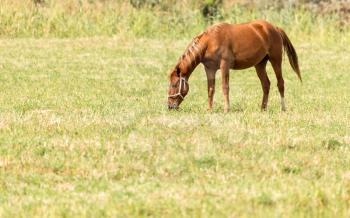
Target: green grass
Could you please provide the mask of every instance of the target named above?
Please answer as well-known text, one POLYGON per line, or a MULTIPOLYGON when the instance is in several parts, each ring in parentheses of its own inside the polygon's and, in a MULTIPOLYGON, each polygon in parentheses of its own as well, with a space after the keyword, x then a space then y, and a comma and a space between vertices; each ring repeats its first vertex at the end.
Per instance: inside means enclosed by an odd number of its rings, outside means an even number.
MULTIPOLYGON (((0 38, 53 38, 106 37, 113 37, 117 36, 150 38, 162 40, 166 39, 190 38, 202 31, 208 25, 201 13, 203 0, 161 0, 155 8, 144 7, 136 9, 130 4, 130 0, 43 0, 47 3, 40 5, 35 5, 33 0, 2 0, 0 7, 0 38)), ((277 9, 268 4, 263 1, 257 1, 251 6, 245 6, 238 4, 225 5, 219 9, 218 16, 213 19, 213 23, 225 21, 232 23, 239 23, 257 19, 264 19, 283 28, 291 37, 306 41, 311 41, 328 46, 335 41, 339 45, 348 46, 350 42, 350 24, 340 25, 346 21, 336 14, 318 14, 309 9, 302 6, 277 9)), ((336 3, 332 5, 337 8, 336 3)))
POLYGON ((99 37, 72 39, 0 39, 0 217, 143 217, 147 216, 176 217, 350 217, 350 65, 349 47, 333 46, 320 46, 315 43, 298 41, 292 38, 299 56, 304 83, 300 84, 285 58, 283 67, 286 86, 287 113, 280 112, 279 99, 274 75, 269 67, 269 75, 272 82, 268 112, 260 112, 259 107, 262 95, 260 83, 253 69, 241 71, 232 71, 230 76, 231 112, 224 115, 219 73, 214 112, 207 112, 206 78, 202 66, 198 67, 190 79, 190 92, 183 103, 180 111, 168 112, 165 107, 168 70, 173 66, 189 40, 159 40, 120 37, 108 38, 99 37))

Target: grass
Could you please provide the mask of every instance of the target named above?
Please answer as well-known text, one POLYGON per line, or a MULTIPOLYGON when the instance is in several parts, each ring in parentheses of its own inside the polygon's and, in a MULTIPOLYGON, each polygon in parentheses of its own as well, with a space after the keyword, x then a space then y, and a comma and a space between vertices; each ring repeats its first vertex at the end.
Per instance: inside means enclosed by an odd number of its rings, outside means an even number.
MULTIPOLYGON (((138 37, 163 40, 164 38, 179 39, 190 38, 201 31, 208 25, 201 14, 202 0, 161 0, 155 8, 143 7, 136 9, 131 5, 129 0, 45 0, 43 5, 35 5, 33 0, 2 0, 0 7, 0 38, 62 38, 101 37, 138 37)), ((234 23, 244 22, 255 19, 265 19, 285 29, 292 37, 306 41, 311 41, 328 46, 335 41, 339 45, 347 46, 350 42, 350 25, 339 25, 346 21, 336 14, 318 14, 302 6, 277 9, 267 5, 274 5, 269 1, 256 1, 256 7, 232 4, 232 0, 230 4, 219 9, 218 15, 214 18, 214 22, 223 21, 234 23)), ((332 5, 337 8, 336 3, 332 5)))
MULTIPOLYGON (((67 39, 0 39, 0 217, 143 217, 147 216, 188 217, 350 217, 350 99, 349 48, 339 46, 321 46, 313 42, 299 42, 292 38, 299 55, 304 83, 301 85, 285 59, 283 68, 286 86, 287 113, 280 112, 277 86, 272 86, 268 111, 260 113, 259 106, 262 95, 259 81, 253 69, 231 72, 231 113, 223 114, 223 101, 219 79, 214 112, 206 112, 206 82, 203 66, 197 68, 190 80, 190 92, 180 111, 170 112, 166 110, 167 71, 173 66, 189 40, 133 38, 120 36, 67 39)), ((268 70, 272 84, 277 84, 270 66, 268 70)))

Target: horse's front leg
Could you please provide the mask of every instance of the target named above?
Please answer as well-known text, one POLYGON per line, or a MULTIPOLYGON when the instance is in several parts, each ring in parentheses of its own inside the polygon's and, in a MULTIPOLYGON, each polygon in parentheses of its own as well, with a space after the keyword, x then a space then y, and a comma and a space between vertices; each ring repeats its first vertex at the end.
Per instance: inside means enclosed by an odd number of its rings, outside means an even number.
POLYGON ((206 75, 207 75, 208 91, 208 110, 211 111, 213 106, 213 99, 215 91, 215 78, 216 70, 208 69, 210 68, 205 67, 206 75))
POLYGON ((222 76, 222 87, 224 98, 224 111, 225 113, 229 112, 230 107, 229 96, 229 64, 225 62, 222 62, 220 68, 222 76))

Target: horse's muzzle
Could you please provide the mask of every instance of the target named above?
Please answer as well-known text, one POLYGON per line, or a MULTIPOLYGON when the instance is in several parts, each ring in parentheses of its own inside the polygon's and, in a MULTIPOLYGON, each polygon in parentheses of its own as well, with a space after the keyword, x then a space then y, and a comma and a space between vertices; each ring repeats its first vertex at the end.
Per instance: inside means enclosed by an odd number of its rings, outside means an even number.
POLYGON ((168 104, 168 109, 170 110, 174 109, 178 109, 178 105, 176 104, 168 104))

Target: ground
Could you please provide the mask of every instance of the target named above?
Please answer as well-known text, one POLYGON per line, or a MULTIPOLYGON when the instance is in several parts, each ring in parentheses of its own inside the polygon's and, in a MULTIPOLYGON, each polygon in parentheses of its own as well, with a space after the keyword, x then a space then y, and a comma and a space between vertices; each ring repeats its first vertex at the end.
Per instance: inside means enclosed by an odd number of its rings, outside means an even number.
POLYGON ((181 106, 181 110, 169 112, 166 108, 167 73, 181 54, 189 40, 163 40, 119 37, 109 38, 53 39, 0 39, 0 217, 132 217, 157 216, 176 217, 180 216, 229 217, 293 217, 298 216, 335 217, 350 217, 350 49, 337 46, 321 46, 308 42, 294 42, 299 57, 303 80, 301 85, 285 57, 283 66, 286 88, 287 113, 281 112, 275 76, 269 66, 268 72, 272 84, 267 112, 260 112, 262 92, 259 80, 253 68, 242 71, 231 71, 230 80, 231 113, 223 114, 223 100, 219 73, 213 113, 207 111, 206 77, 202 66, 198 67, 190 79, 190 92, 181 106))

